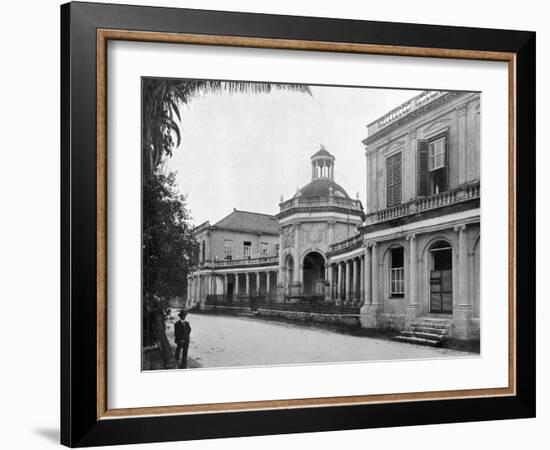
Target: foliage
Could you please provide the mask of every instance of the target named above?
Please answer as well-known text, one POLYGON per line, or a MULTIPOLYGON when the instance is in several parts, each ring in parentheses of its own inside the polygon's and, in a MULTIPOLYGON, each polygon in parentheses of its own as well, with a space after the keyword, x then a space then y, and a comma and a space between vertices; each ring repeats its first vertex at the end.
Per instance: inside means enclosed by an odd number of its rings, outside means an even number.
POLYGON ((179 194, 175 178, 176 172, 171 172, 166 175, 161 173, 148 174, 144 177, 143 194, 143 254, 143 284, 144 294, 153 294, 163 298, 175 296, 184 296, 187 284, 186 278, 190 266, 194 243, 189 224, 189 216, 184 195, 179 194))

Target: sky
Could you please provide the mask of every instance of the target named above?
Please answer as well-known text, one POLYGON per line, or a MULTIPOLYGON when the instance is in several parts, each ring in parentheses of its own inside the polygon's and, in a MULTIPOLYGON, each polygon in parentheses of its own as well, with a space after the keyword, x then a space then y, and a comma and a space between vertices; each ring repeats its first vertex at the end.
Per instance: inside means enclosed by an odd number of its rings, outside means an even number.
POLYGON ((335 156, 334 180, 343 187, 351 198, 358 197, 365 205, 366 187, 364 146, 361 141, 367 137, 366 125, 417 94, 421 91, 319 86, 311 86, 311 95, 289 91, 276 91, 269 94, 210 93, 193 99, 181 110, 182 141, 166 164, 166 170, 175 170, 180 191, 186 196, 193 224, 198 225, 208 219, 212 225, 235 209, 276 215, 281 197, 286 200, 292 197, 296 191, 311 180, 311 157, 322 145, 335 156))

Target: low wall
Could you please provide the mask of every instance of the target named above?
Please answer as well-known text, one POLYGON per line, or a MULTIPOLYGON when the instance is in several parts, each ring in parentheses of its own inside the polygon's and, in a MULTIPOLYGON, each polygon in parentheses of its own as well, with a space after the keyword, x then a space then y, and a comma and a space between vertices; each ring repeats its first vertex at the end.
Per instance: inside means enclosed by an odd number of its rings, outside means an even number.
POLYGON ((244 313, 251 313, 250 307, 236 306, 228 306, 208 305, 204 305, 203 312, 219 312, 231 314, 244 313))
POLYGON ((326 314, 310 312, 290 311, 278 310, 262 309, 258 309, 256 314, 265 317, 283 318, 284 319, 296 321, 341 324, 351 326, 359 326, 359 315, 351 314, 326 314))

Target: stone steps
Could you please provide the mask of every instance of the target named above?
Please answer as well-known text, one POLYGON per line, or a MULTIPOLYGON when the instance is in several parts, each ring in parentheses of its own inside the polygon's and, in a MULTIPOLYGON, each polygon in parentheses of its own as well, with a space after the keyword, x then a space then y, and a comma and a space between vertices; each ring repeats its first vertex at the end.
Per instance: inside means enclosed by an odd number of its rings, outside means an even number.
POLYGON ((427 339, 416 337, 406 337, 401 335, 397 335, 394 339, 399 341, 403 341, 403 342, 422 345, 435 346, 439 345, 440 341, 438 340, 427 339))
POLYGON ((448 336, 452 324, 452 320, 448 318, 436 317, 423 317, 415 320, 409 327, 394 338, 397 341, 415 344, 433 346, 439 346, 448 336))

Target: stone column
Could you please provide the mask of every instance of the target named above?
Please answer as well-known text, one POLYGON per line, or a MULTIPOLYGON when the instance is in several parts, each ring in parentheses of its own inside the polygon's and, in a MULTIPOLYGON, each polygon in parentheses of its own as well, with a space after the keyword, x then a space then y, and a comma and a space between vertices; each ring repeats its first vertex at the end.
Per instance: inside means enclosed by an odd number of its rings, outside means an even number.
POLYGON ((295 253, 296 257, 294 261, 294 283, 301 286, 303 282, 303 263, 301 259, 302 250, 301 247, 302 240, 301 239, 301 224, 296 222, 295 229, 295 253))
POLYGON ((228 275, 226 274, 224 274, 224 282, 223 295, 226 296, 228 295, 228 275))
POLYGON ((284 231, 282 227, 279 227, 279 249, 278 260, 279 264, 278 267, 278 275, 277 284, 282 287, 284 286, 284 276, 285 276, 284 272, 283 243, 283 239, 284 231))
POLYGON ((370 245, 368 242, 364 251, 364 262, 365 260, 364 269, 365 286, 364 293, 364 306, 368 306, 372 304, 372 294, 371 277, 372 273, 371 264, 371 252, 370 245))
POLYGON ((256 272, 256 295, 260 295, 261 291, 260 286, 260 272, 256 272))
POLYGON ((269 294, 270 294, 270 271, 267 271, 266 274, 266 293, 269 294))
POLYGON ((469 283, 468 276, 468 257, 467 238, 466 225, 461 225, 454 228, 458 234, 458 299, 453 301, 453 318, 454 326, 453 331, 454 337, 461 339, 466 339, 470 337, 470 328, 471 310, 470 295, 468 287, 469 283))
POLYGON ((364 262, 365 260, 364 255, 363 257, 359 257, 359 269, 358 273, 359 279, 359 294, 357 295, 357 299, 360 305, 361 304, 362 304, 364 298, 365 286, 365 272, 364 268, 365 264, 364 262))
POLYGON ((204 276, 200 275, 198 277, 198 300, 200 307, 200 309, 204 309, 203 292, 204 292, 203 281, 203 277, 204 276))
POLYGON ((377 244, 373 242, 372 247, 372 305, 380 305, 379 286, 379 280, 378 253, 377 244))
POLYGON ((352 300, 354 304, 358 301, 359 295, 357 291, 358 281, 358 262, 357 258, 353 258, 352 263, 353 267, 352 280, 351 286, 352 284, 352 290, 351 294, 352 296, 352 300))
POLYGON ((348 305, 351 301, 351 261, 347 259, 346 264, 346 284, 345 301, 348 305))
POLYGON ((333 285, 333 269, 332 264, 330 264, 326 267, 328 267, 327 276, 328 284, 329 282, 328 290, 327 294, 325 296, 326 300, 330 300, 332 299, 333 285))
POLYGON ((365 297, 365 304, 361 309, 360 318, 361 326, 367 328, 377 328, 380 323, 380 298, 378 290, 379 282, 378 277, 379 273, 378 266, 378 257, 376 243, 373 243, 370 250, 371 258, 368 258, 369 254, 368 249, 366 252, 366 258, 367 262, 366 267, 370 268, 370 284, 369 281, 369 277, 367 277, 367 294, 365 297))
POLYGON ((458 238, 459 246, 458 244, 459 280, 459 291, 458 306, 465 306, 470 307, 470 300, 468 290, 468 270, 467 259, 468 255, 467 242, 466 225, 457 226, 458 230, 458 238))
POLYGON ((409 301, 408 302, 405 323, 407 327, 416 319, 420 311, 420 305, 418 299, 418 268, 417 247, 416 236, 412 234, 406 237, 409 242, 409 275, 408 273, 409 281, 408 292, 406 292, 409 301))
POLYGON ((337 301, 338 305, 342 300, 343 288, 343 280, 342 267, 343 263, 338 261, 337 265, 338 271, 338 280, 337 301))
POLYGON ((239 274, 237 273, 234 274, 235 279, 234 294, 235 297, 239 295, 239 274))
POLYGON ((250 296, 250 272, 246 272, 245 274, 246 280, 245 290, 246 296, 250 296))

